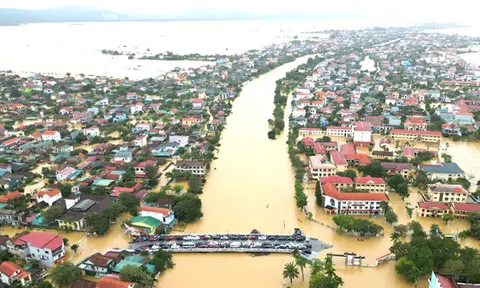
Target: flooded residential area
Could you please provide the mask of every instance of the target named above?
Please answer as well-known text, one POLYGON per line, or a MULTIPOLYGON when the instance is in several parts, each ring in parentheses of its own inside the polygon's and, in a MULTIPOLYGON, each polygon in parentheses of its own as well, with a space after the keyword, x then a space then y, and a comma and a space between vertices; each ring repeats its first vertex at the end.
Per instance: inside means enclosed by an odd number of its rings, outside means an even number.
POLYGON ((0 281, 11 287, 293 287, 382 287, 469 287, 480 284, 480 273, 470 268, 480 266, 480 175, 480 67, 463 56, 480 44, 479 38, 442 31, 455 25, 425 24, 409 27, 331 29, 321 24, 288 22, 265 21, 262 30, 259 23, 217 22, 182 22, 174 29, 170 23, 71 23, 14 25, 0 28, 6 36, 22 31, 28 36, 16 45, 29 56, 22 62, 11 56, 16 47, 4 47, 0 74, 0 281), (74 46, 65 42, 73 36, 40 48, 32 35, 43 29, 75 31, 80 38, 114 27, 122 28, 138 45, 120 43, 115 32, 93 44, 74 46), (141 38, 135 31, 154 27, 162 33, 163 43, 141 38), (183 33, 198 43, 198 48, 184 47, 186 40, 177 38, 183 33), (55 58, 50 64, 35 60, 35 53, 55 58), (228 40, 226 34, 251 41, 228 40), (67 64, 75 50, 79 57, 67 64))

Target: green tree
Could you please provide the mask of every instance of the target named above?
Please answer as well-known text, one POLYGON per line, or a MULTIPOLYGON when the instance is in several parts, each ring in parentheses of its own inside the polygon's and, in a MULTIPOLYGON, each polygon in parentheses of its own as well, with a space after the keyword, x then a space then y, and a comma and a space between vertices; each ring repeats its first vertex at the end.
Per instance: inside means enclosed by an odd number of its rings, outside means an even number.
POLYGON ((405 180, 403 176, 399 174, 396 174, 388 178, 387 183, 390 187, 396 191, 397 190, 399 185, 405 183, 405 180))
POLYGON ((454 216, 453 215, 448 213, 446 213, 442 214, 442 217, 441 217, 443 221, 447 224, 449 224, 447 223, 454 220, 454 216))
POLYGON ((101 236, 106 234, 110 228, 110 222, 108 218, 103 215, 99 213, 91 213, 93 214, 88 214, 86 218, 88 225, 92 227, 90 231, 96 234, 96 235, 101 236))
POLYGON ((295 255, 295 265, 300 268, 302 276, 302 280, 304 281, 304 268, 307 266, 308 262, 304 257, 297 255, 295 255))
POLYGON ((177 184, 173 186, 172 190, 177 194, 180 194, 178 193, 182 192, 183 188, 183 186, 179 184, 177 184))
POLYGON ((199 194, 203 193, 203 190, 201 181, 199 177, 193 175, 189 177, 188 182, 188 192, 191 193, 195 194, 199 194))
POLYGON ((71 249, 76 253, 79 247, 79 245, 77 244, 75 244, 71 246, 71 249))
POLYGON ((140 202, 139 201, 133 193, 121 193, 118 197, 118 202, 129 211, 131 215, 137 215, 138 207, 140 206, 140 202))
POLYGON ((194 195, 187 193, 178 201, 176 203, 173 208, 175 215, 180 221, 192 222, 204 216, 201 210, 202 204, 200 199, 194 195))
POLYGON ((299 272, 294 262, 290 262, 290 263, 285 264, 283 271, 283 278, 288 278, 292 284, 293 279, 300 277, 299 276, 299 272))
POLYGON ((343 172, 337 172, 337 175, 345 177, 348 177, 352 179, 356 178, 357 176, 356 172, 353 170, 346 170, 343 172))
POLYGON ((60 206, 51 206, 46 210, 42 212, 42 217, 45 222, 49 224, 52 224, 54 221, 62 216, 64 212, 64 209, 60 206))
POLYGON ((397 262, 395 266, 397 273, 403 276, 409 281, 413 283, 417 284, 418 278, 422 275, 420 271, 416 266, 414 262, 404 257, 401 257, 397 262))
POLYGON ((363 176, 367 176, 376 177, 385 178, 387 174, 386 171, 381 164, 382 163, 376 162, 363 166, 359 166, 358 170, 362 173, 363 176))
POLYGON ((271 130, 267 133, 268 139, 274 139, 272 140, 276 139, 276 134, 275 130, 271 130))
POLYGON ((69 246, 69 239, 67 238, 63 238, 64 247, 65 246, 69 246))
POLYGON ((49 282, 45 281, 41 281, 35 284, 37 285, 34 287, 39 288, 53 288, 53 285, 49 282))
POLYGON ((123 281, 130 282, 134 282, 136 283, 135 287, 144 288, 153 288, 154 286, 154 279, 146 272, 140 267, 135 266, 131 265, 127 265, 122 268, 120 272, 120 276, 123 281))
POLYGON ((170 269, 174 267, 174 264, 172 259, 172 255, 170 252, 166 252, 162 250, 158 250, 160 251, 155 252, 150 263, 151 264, 155 266, 156 273, 165 271, 166 269, 170 269))
POLYGON ((63 263, 59 263, 53 270, 50 275, 53 284, 58 287, 71 287, 72 283, 76 280, 80 279, 82 275, 82 269, 70 262, 65 262, 63 263))

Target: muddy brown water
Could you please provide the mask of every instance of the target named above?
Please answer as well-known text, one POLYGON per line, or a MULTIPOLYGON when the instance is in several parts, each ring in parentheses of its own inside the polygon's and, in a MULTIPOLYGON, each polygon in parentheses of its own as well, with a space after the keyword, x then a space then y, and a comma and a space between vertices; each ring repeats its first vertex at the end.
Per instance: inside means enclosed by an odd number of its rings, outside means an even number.
MULTIPOLYGON (((315 219, 324 225, 308 221, 295 205, 293 186, 294 182, 293 172, 286 150, 286 133, 282 134, 277 141, 267 139, 268 126, 267 119, 272 117, 275 81, 283 77, 285 73, 308 59, 303 58, 274 70, 246 84, 241 95, 234 103, 233 112, 223 133, 218 158, 214 161, 202 195, 204 218, 187 226, 185 233, 238 233, 249 232, 254 228, 263 233, 291 233, 297 226, 309 235, 334 246, 318 256, 322 258, 328 253, 354 252, 367 258, 364 263, 375 263, 375 259, 389 252, 391 227, 386 224, 383 218, 370 218, 385 228, 385 236, 358 241, 353 237, 338 233, 326 226, 333 226, 332 218, 315 205, 314 183, 308 185, 307 192, 309 199, 308 210, 312 212, 315 219)), ((246 254, 174 254, 175 267, 159 277, 157 287, 280 287, 289 285, 293 287, 308 287, 309 270, 305 270, 305 281, 296 278, 292 284, 281 276, 284 264, 294 260, 290 255, 272 255, 256 257, 246 254)), ((336 269, 345 282, 344 287, 414 287, 395 273, 393 260, 374 268, 346 267, 341 259, 335 259, 336 269)), ((125 214, 105 237, 84 237, 85 233, 73 232, 59 232, 62 236, 70 239, 70 243, 80 243, 79 253, 68 252, 68 258, 76 262, 97 251, 103 252, 107 249, 127 246, 128 238, 120 227, 120 223, 129 216, 125 214)), ((473 173, 476 163, 468 160, 476 150, 475 155, 480 155, 477 144, 451 144, 448 150, 462 168, 473 173)), ((432 223, 438 223, 445 233, 453 233, 468 228, 468 222, 456 219, 447 226, 439 219, 416 218, 415 212, 412 219, 419 220, 427 231, 432 223)), ((405 224, 410 221, 402 200, 395 194, 390 194, 390 204, 399 216, 399 222, 405 224)), ((421 197, 413 190, 411 196, 406 200, 414 206, 421 197)), ((478 243, 472 239, 465 239, 461 244, 478 248, 478 243)), ((3 233, 16 234, 20 229, 4 228, 3 233)), ((427 287, 428 283, 426 277, 420 281, 418 287, 427 287)))

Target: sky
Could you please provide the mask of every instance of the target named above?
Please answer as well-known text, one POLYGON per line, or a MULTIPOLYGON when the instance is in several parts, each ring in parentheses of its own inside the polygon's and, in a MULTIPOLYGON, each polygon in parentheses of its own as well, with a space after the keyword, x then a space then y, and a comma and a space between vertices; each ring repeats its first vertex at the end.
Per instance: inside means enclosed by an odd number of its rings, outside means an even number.
POLYGON ((308 12, 323 14, 335 14, 360 15, 371 17, 391 18, 421 21, 462 21, 477 18, 475 14, 476 9, 471 6, 473 0, 457 0, 453 1, 439 0, 332 0, 328 1, 322 0, 233 0, 182 0, 178 1, 158 0, 49 0, 0 0, 0 8, 20 8, 33 9, 50 8, 77 5, 106 9, 120 13, 133 13, 163 15, 174 14, 181 14, 186 11, 192 12, 196 10, 200 12, 205 10, 246 12, 256 14, 282 14, 308 12))

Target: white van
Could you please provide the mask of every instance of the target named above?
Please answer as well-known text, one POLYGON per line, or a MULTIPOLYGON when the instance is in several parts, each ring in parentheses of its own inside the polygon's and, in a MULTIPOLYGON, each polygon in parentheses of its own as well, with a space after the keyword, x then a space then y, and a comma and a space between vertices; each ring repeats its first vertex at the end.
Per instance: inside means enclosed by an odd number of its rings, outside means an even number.
POLYGON ((193 248, 195 247, 195 243, 193 242, 185 242, 182 244, 182 248, 193 248))
POLYGON ((239 248, 241 247, 241 243, 239 242, 233 242, 231 243, 230 244, 230 248, 239 248))

